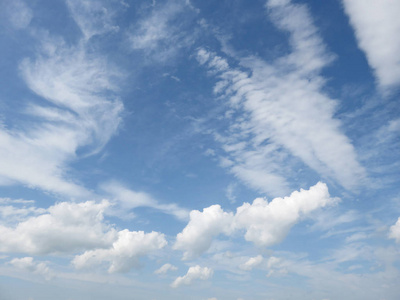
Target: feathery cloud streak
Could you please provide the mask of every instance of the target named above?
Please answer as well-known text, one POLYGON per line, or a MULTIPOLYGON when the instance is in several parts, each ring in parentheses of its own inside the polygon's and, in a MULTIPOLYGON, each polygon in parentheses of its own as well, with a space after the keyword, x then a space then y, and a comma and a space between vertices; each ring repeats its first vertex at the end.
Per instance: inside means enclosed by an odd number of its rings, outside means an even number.
POLYGON ((342 131, 340 121, 333 118, 337 103, 322 92, 325 80, 319 74, 320 70, 332 61, 332 56, 328 54, 305 6, 292 4, 287 1, 271 1, 266 4, 269 14, 277 28, 289 32, 292 51, 289 55, 279 58, 271 64, 255 57, 239 58, 240 65, 251 72, 230 67, 226 59, 204 49, 198 50, 197 56, 200 64, 205 65, 220 79, 214 89, 215 94, 229 98, 231 125, 228 136, 218 135, 217 140, 221 141, 228 156, 221 163, 230 169, 233 174, 257 190, 275 195, 279 195, 288 190, 287 178, 293 170, 282 163, 297 158, 324 177, 333 179, 349 190, 359 186, 367 174, 358 161, 356 152, 350 141, 342 131))

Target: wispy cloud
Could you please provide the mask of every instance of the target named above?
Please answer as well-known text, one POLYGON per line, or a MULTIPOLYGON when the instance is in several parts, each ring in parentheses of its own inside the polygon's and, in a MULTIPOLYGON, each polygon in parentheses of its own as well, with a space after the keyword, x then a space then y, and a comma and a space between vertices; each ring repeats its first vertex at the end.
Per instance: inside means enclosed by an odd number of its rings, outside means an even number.
POLYGON ((190 15, 195 14, 195 9, 191 6, 189 1, 174 0, 170 0, 160 4, 158 2, 153 6, 150 14, 139 20, 129 33, 129 41, 132 49, 144 51, 145 55, 152 60, 164 62, 175 58, 179 51, 193 44, 195 35, 192 31, 190 34, 185 29, 183 23, 190 20, 190 15), (175 23, 179 18, 179 26, 175 23))
MULTIPOLYGON (((119 217, 123 217, 124 213, 128 210, 129 211, 134 209, 138 207, 149 207, 163 212, 174 216, 178 219, 183 220, 187 220, 189 215, 189 211, 173 203, 165 204, 161 203, 153 198, 152 196, 144 192, 140 192, 134 191, 125 187, 119 183, 115 181, 111 181, 101 185, 101 189, 107 193, 111 198, 113 202, 115 202, 116 206, 114 209, 119 217)), ((112 211, 109 213, 113 213, 112 211)))
POLYGON ((11 183, 17 182, 32 187, 74 197, 88 195, 87 191, 68 175, 68 163, 83 155, 89 155, 99 151, 116 131, 121 120, 122 104, 116 97, 114 93, 117 89, 117 81, 121 74, 118 70, 109 65, 103 58, 97 55, 87 53, 84 44, 76 46, 67 46, 63 40, 50 37, 46 34, 39 34, 41 39, 41 49, 34 59, 24 59, 20 65, 20 71, 23 78, 30 89, 48 102, 41 105, 29 103, 23 111, 30 119, 19 125, 17 129, 0 128, 0 177, 5 181, 11 183), (77 155, 78 149, 83 154, 77 155))
POLYGON ((391 88, 398 87, 400 83, 400 58, 398 54, 400 51, 400 37, 398 33, 400 30, 400 21, 398 17, 400 10, 400 4, 398 1, 386 0, 382 0, 378 2, 373 0, 343 0, 345 10, 350 19, 350 22, 354 29, 358 44, 361 50, 365 52, 369 65, 374 71, 380 87, 385 91, 391 88))
POLYGON ((229 157, 224 157, 223 164, 230 169, 232 173, 250 186, 260 191, 276 195, 288 192, 290 186, 286 179, 294 173, 293 166, 300 169, 299 160, 324 177, 334 179, 347 189, 353 189, 362 183, 366 175, 365 171, 358 161, 356 152, 351 142, 342 131, 340 121, 333 118, 337 103, 322 91, 325 81, 319 74, 322 68, 331 63, 333 58, 327 51, 319 35, 305 6, 291 4, 287 1, 271 1, 267 3, 269 15, 278 28, 288 32, 292 51, 289 55, 279 58, 270 65, 258 57, 236 58, 242 67, 250 71, 230 67, 227 60, 205 49, 200 49, 197 54, 199 63, 208 67, 220 80, 214 88, 216 94, 229 99, 230 110, 225 117, 232 122, 227 133, 217 135, 217 140, 221 142, 229 157))
POLYGON ((104 1, 72 0, 65 0, 75 21, 81 30, 85 39, 89 39, 93 36, 111 32, 117 32, 120 28, 113 23, 118 9, 123 9, 127 5, 122 1, 104 1))

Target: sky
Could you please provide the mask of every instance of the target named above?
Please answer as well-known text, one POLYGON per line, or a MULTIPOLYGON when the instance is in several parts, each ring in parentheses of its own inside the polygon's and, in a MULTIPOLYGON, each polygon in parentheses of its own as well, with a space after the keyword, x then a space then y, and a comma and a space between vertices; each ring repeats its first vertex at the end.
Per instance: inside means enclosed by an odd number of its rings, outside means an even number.
POLYGON ((394 300, 400 297, 400 50, 400 2, 395 0, 219 0, 0 0, 0 300, 179 299, 208 300, 276 300, 280 299, 319 300, 394 300))

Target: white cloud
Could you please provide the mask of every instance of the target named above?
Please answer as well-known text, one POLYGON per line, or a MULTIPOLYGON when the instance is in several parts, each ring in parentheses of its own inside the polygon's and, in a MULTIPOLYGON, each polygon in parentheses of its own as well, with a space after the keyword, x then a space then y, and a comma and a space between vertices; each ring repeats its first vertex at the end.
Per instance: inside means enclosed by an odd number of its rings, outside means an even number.
POLYGON ((112 5, 105 5, 108 3, 105 1, 99 1, 77 0, 66 0, 67 4, 76 23, 77 23, 86 39, 90 39, 92 36, 102 34, 109 32, 118 31, 119 27, 113 24, 113 19, 116 13, 115 8, 120 4, 116 1, 111 1, 112 5))
POLYGON ((233 214, 231 213, 224 212, 219 205, 213 205, 207 208, 204 208, 202 212, 196 210, 190 211, 190 220, 189 222, 182 232, 177 235, 176 242, 173 247, 175 249, 184 251, 183 259, 185 260, 194 258, 205 252, 210 246, 214 237, 222 233, 229 234, 232 232, 233 214))
POLYGON ((173 203, 169 204, 164 204, 160 203, 156 200, 150 195, 144 192, 137 192, 129 189, 121 185, 120 183, 113 181, 101 185, 101 188, 113 198, 122 209, 122 211, 118 210, 117 212, 120 217, 123 215, 123 211, 129 210, 134 209, 138 207, 150 207, 154 209, 159 210, 167 214, 172 215, 181 220, 187 220, 189 213, 186 209, 184 209, 173 203))
POLYGON ((358 44, 361 50, 365 52, 369 64, 374 71, 379 83, 380 87, 384 89, 400 85, 400 51, 400 20, 398 17, 400 13, 400 2, 391 0, 382 0, 378 1, 370 0, 343 0, 345 10, 350 19, 350 22, 354 29, 358 44))
POLYGON ((82 250, 100 247, 107 247, 112 244, 117 235, 117 231, 103 222, 103 212, 110 204, 106 201, 97 204, 93 201, 88 201, 83 203, 72 203, 62 202, 48 208, 48 212, 28 219, 19 223, 14 227, 0 226, 0 251, 5 252, 15 252, 33 254, 66 253, 72 253, 82 250))
POLYGON ((230 109, 236 114, 228 114, 227 119, 231 121, 230 129, 223 135, 216 134, 216 140, 220 142, 227 155, 224 161, 230 163, 225 165, 237 177, 256 190, 273 195, 281 195, 290 191, 290 186, 286 179, 299 169, 303 163, 323 176, 334 179, 347 189, 354 189, 362 183, 365 177, 365 170, 358 162, 356 152, 350 141, 342 131, 340 121, 334 118, 336 102, 322 92, 325 80, 317 73, 332 61, 332 56, 325 50, 325 46, 305 6, 291 4, 287 1, 271 1, 267 4, 269 15, 276 26, 290 34, 289 39, 293 51, 289 54, 279 58, 270 64, 256 57, 236 58, 241 66, 249 70, 249 74, 239 68, 231 68, 226 60, 204 49, 197 51, 199 63, 208 67, 220 79, 215 88, 216 94, 228 98, 230 109))
POLYGON ((169 271, 176 271, 178 268, 175 266, 169 263, 166 263, 154 272, 156 274, 165 274, 169 271))
POLYGON ((312 212, 320 208, 337 203, 338 199, 330 197, 326 184, 319 182, 308 190, 295 191, 288 197, 274 199, 270 202, 262 198, 255 199, 252 204, 246 203, 237 208, 236 214, 224 212, 219 205, 214 205, 204 209, 203 212, 195 210, 190 213, 190 221, 181 233, 178 233, 174 249, 184 251, 183 259, 191 259, 200 255, 209 249, 213 239, 220 234, 231 235, 236 232, 241 230, 245 231, 245 239, 259 246, 268 247, 280 242, 285 238, 292 226, 309 215, 312 212))
POLYGON ((48 101, 46 105, 29 104, 24 112, 34 121, 19 124, 18 129, 11 130, 4 127, 0 128, 0 181, 7 184, 20 183, 29 187, 37 188, 74 197, 88 196, 89 192, 68 176, 68 163, 78 158, 77 151, 84 148, 81 155, 89 155, 99 151, 116 131, 121 120, 120 115, 123 109, 122 103, 112 95, 117 89, 115 82, 120 73, 108 65, 106 61, 95 55, 86 53, 85 46, 69 47, 62 41, 50 38, 44 34, 40 35, 43 53, 37 55, 37 59, 24 59, 20 65, 20 71, 29 88, 38 95, 48 101))
POLYGON ((400 218, 398 218, 397 222, 392 226, 390 227, 389 238, 395 239, 396 241, 396 242, 400 243, 400 218))
POLYGON ((43 275, 46 279, 50 279, 52 276, 51 272, 52 273, 46 263, 42 262, 34 262, 34 259, 31 257, 25 257, 21 258, 16 258, 12 259, 9 263, 18 269, 35 273, 36 274, 43 275))
POLYGON ((84 253, 75 257, 72 262, 77 269, 91 267, 107 261, 110 265, 108 269, 109 273, 120 272, 127 272, 132 268, 138 266, 139 258, 146 255, 150 252, 163 248, 167 243, 163 234, 157 232, 145 233, 142 231, 130 231, 126 229, 118 232, 118 238, 109 249, 99 249, 87 251, 84 253))
POLYGON ((259 198, 255 199, 252 204, 246 203, 237 209, 235 219, 236 227, 246 229, 245 239, 254 243, 260 246, 270 246, 279 243, 285 238, 291 227, 314 210, 336 203, 336 199, 330 197, 327 186, 320 182, 308 190, 302 190, 293 192, 289 197, 281 198, 275 198, 269 204, 265 199, 259 198))
POLYGON ((257 255, 259 256, 249 258, 245 263, 239 266, 240 268, 240 269, 248 271, 252 270, 253 268, 258 266, 259 265, 263 262, 263 258, 262 255, 257 255))
POLYGON ((174 282, 171 285, 171 287, 175 288, 179 287, 183 285, 190 285, 195 280, 206 280, 212 277, 213 273, 213 270, 209 268, 205 267, 204 268, 199 266, 200 265, 197 265, 193 267, 190 267, 186 275, 176 278, 174 282))

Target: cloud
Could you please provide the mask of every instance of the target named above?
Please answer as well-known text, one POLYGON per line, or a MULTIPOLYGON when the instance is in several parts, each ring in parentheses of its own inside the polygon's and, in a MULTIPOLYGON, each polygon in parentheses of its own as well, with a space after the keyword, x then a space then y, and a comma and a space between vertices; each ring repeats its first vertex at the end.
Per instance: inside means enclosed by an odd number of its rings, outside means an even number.
POLYGON ((235 217, 236 227, 246 229, 245 239, 254 243, 259 246, 267 247, 281 242, 286 236, 293 225, 316 209, 337 203, 337 199, 330 197, 327 186, 323 183, 319 182, 308 190, 302 190, 293 192, 289 197, 279 198, 275 198, 269 204, 265 199, 259 198, 255 199, 252 204, 246 203, 237 208, 235 217))
POLYGON ((1 15, 6 17, 12 26, 16 29, 24 29, 28 27, 33 17, 33 13, 31 9, 27 5, 24 1, 18 0, 13 1, 8 1, 0 4, 0 8, 4 11, 1 15))
POLYGON ((165 264, 155 271, 154 273, 159 275, 161 274, 165 274, 169 271, 176 271, 177 269, 177 267, 173 265, 169 264, 171 263, 167 263, 165 264))
POLYGON ((195 280, 206 280, 212 277, 213 273, 213 270, 209 268, 205 267, 203 268, 198 265, 197 265, 193 267, 190 267, 186 275, 176 278, 175 280, 171 285, 171 287, 175 288, 179 287, 183 285, 190 285, 195 280))
POLYGON ((202 212, 196 210, 190 211, 190 221, 181 233, 178 234, 173 248, 177 250, 183 250, 184 252, 183 259, 185 260, 194 258, 205 252, 210 246, 214 237, 222 233, 229 235, 232 231, 233 218, 233 214, 231 213, 224 212, 219 205, 213 205, 207 208, 204 208, 202 212))
POLYGON ((162 204, 157 201, 150 195, 146 193, 142 192, 137 192, 129 189, 117 182, 113 181, 101 185, 101 188, 112 197, 115 202, 120 206, 123 211, 120 211, 116 208, 118 215, 122 216, 124 211, 134 209, 138 207, 150 207, 152 208, 174 216, 180 220, 187 220, 189 213, 186 209, 184 209, 173 203, 169 204, 162 204))
POLYGON ((253 268, 258 266, 259 265, 263 262, 263 258, 262 255, 259 255, 255 257, 252 257, 249 259, 243 264, 239 266, 240 268, 240 269, 248 271, 252 270, 253 268))
POLYGON ((42 262, 34 262, 34 259, 31 257, 25 257, 21 258, 14 258, 8 263, 12 265, 16 268, 22 270, 31 272, 36 274, 43 275, 46 279, 50 279, 52 277, 52 273, 46 263, 42 262))
POLYGON ((99 151, 115 133, 121 120, 122 103, 112 95, 117 89, 116 81, 121 75, 118 71, 110 66, 103 58, 86 52, 84 45, 74 46, 67 46, 63 41, 52 38, 45 34, 40 34, 42 51, 35 59, 27 58, 20 63, 20 72, 28 87, 35 93, 47 101, 41 105, 31 103, 21 112, 29 116, 29 122, 20 121, 19 125, 11 130, 4 126, 0 127, 0 181, 4 184, 20 183, 27 186, 74 197, 88 196, 89 192, 68 176, 68 163, 82 156, 90 155, 99 151))
POLYGON ((67 4, 72 16, 84 35, 85 39, 89 39, 93 36, 102 34, 110 32, 117 32, 120 28, 114 24, 113 20, 116 14, 117 9, 115 8, 122 4, 117 1, 112 1, 109 3, 107 1, 67 0, 67 4), (111 4, 113 5, 106 5, 111 4))
POLYGON ((220 234, 224 234, 229 236, 236 232, 245 230, 244 238, 260 247, 268 247, 276 244, 280 242, 285 238, 289 231, 295 224, 309 215, 314 211, 320 208, 337 203, 338 199, 330 197, 326 184, 319 182, 308 190, 295 191, 288 197, 274 199, 270 202, 263 198, 258 198, 254 200, 252 204, 246 203, 236 209, 236 214, 224 212, 219 205, 214 205, 204 209, 203 212, 193 210, 190 214, 190 221, 181 233, 178 234, 173 249, 184 251, 183 260, 195 258, 209 249, 213 239, 220 234))
POLYGON ((142 231, 130 231, 126 229, 118 232, 118 238, 109 249, 99 249, 87 251, 84 253, 75 257, 72 262, 75 267, 79 269, 81 268, 85 268, 100 264, 107 261, 110 265, 107 272, 111 273, 120 272, 128 272, 132 267, 137 267, 139 262, 138 260, 141 256, 145 256, 150 252, 163 248, 167 243, 163 234, 157 232, 145 233, 142 231))
POLYGON ((395 239, 396 241, 396 242, 400 243, 400 218, 399 218, 396 223, 392 226, 390 227, 389 238, 395 239))
POLYGON ((117 235, 117 231, 103 222, 103 212, 110 205, 106 200, 99 203, 91 201, 80 203, 74 203, 62 202, 54 205, 48 208, 47 212, 38 216, 30 217, 26 220, 19 223, 14 227, 0 226, 0 252, 13 252, 33 254, 72 253, 78 251, 100 247, 107 247, 112 244, 117 235))
POLYGON ((353 27, 358 43, 359 48, 365 52, 369 65, 374 71, 380 87, 384 90, 400 85, 400 58, 398 54, 400 51, 400 38, 398 33, 400 30, 400 21, 398 17, 400 10, 400 2, 389 0, 382 0, 378 2, 373 0, 343 0, 345 11, 349 17, 350 23, 353 27))
POLYGON ((184 26, 184 23, 189 21, 190 17, 194 10, 189 1, 171 0, 161 4, 157 4, 147 16, 138 21, 129 34, 129 41, 133 50, 143 50, 146 56, 158 61, 165 62, 174 58, 180 49, 190 46, 194 40, 194 33, 188 34, 185 29, 189 26, 184 26), (176 20, 179 20, 180 25, 176 26, 176 20))
POLYGON ((223 164, 238 178, 251 187, 259 191, 273 195, 281 195, 290 191, 290 185, 286 178, 290 178, 304 164, 323 176, 335 180, 347 189, 352 190, 362 183, 367 173, 358 161, 356 152, 351 142, 342 131, 340 121, 334 118, 337 102, 321 91, 324 87, 325 79, 319 75, 322 69, 333 61, 333 56, 327 52, 305 5, 291 4, 287 1, 271 1, 267 3, 268 14, 276 27, 288 33, 292 52, 269 63, 255 56, 245 57, 230 57, 239 61, 240 67, 232 68, 227 60, 205 49, 198 49, 197 56, 199 63, 207 67, 219 80, 213 90, 220 97, 228 100, 229 110, 225 118, 231 124, 224 135, 215 133, 216 140, 221 143, 226 155, 222 156, 223 164))

